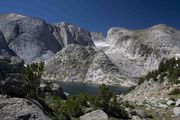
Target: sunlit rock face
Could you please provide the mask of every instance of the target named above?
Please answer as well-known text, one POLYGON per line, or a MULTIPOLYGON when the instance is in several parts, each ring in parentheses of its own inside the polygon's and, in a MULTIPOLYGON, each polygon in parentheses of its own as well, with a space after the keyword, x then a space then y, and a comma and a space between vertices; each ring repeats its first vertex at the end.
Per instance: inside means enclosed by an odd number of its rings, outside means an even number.
POLYGON ((6 40, 9 47, 10 48, 27 63, 40 59, 47 59, 53 55, 64 47, 68 44, 80 44, 86 46, 90 45, 94 45, 93 42, 90 37, 90 33, 87 31, 79 27, 74 26, 69 24, 62 23, 57 25, 53 25, 49 24, 43 20, 41 19, 24 16, 17 14, 11 13, 13 14, 4 14, 0 15, 0 29, 4 34, 6 40))
POLYGON ((43 108, 42 107, 37 101, 29 100, 21 98, 6 98, 0 95, 0 106, 3 106, 0 109, 0 119, 3 120, 51 120, 45 113, 43 108))
POLYGON ((146 74, 147 72, 158 68, 158 66, 162 58, 167 57, 171 57, 175 55, 176 54, 180 53, 180 31, 162 24, 160 24, 147 29, 141 30, 130 30, 122 28, 115 28, 115 27, 110 29, 107 34, 107 41, 109 45, 108 49, 105 50, 105 52, 115 65, 117 65, 123 74, 133 78, 140 77, 146 74))
POLYGON ((118 68, 114 65, 104 52, 97 49, 97 48, 89 46, 85 47, 86 46, 75 45, 71 44, 73 45, 69 45, 65 48, 59 52, 46 62, 45 67, 45 71, 43 77, 45 79, 49 79, 62 81, 77 82, 86 82, 97 83, 114 84, 127 85, 127 79, 126 77, 121 75, 118 68))
POLYGON ((90 35, 91 33, 91 37, 94 42, 101 42, 99 41, 104 42, 105 40, 105 38, 101 32, 91 32, 90 35))
POLYGON ((106 41, 106 39, 103 35, 102 33, 98 32, 91 32, 91 37, 94 42, 95 45, 98 49, 103 50, 108 48, 109 46, 109 45, 106 41))
POLYGON ((16 56, 15 52, 13 51, 9 48, 4 36, 2 32, 0 30, 0 55, 11 56, 16 56))
MULTIPOLYGON (((65 47, 69 44, 77 44, 85 46, 94 46, 94 44, 91 38, 90 32, 82 28, 68 23, 62 22, 55 25, 59 28, 59 31, 60 29, 59 33, 62 39, 63 45, 63 47, 65 47)), ((56 35, 56 32, 55 33, 56 35)))

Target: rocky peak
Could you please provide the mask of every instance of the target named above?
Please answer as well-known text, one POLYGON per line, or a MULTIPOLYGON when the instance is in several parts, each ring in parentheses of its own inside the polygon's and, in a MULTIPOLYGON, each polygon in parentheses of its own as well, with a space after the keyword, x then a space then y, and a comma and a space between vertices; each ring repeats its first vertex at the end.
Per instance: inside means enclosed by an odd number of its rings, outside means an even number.
POLYGON ((94 46, 94 44, 91 38, 90 33, 89 31, 82 28, 68 23, 62 22, 55 25, 60 28, 61 32, 60 32, 65 44, 63 45, 67 46, 69 44, 78 44, 86 46, 91 45, 89 46, 94 46))
POLYGON ((9 13, 11 14, 1 14, 0 17, 0 21, 6 21, 13 20, 17 20, 22 18, 26 18, 27 17, 19 14, 13 13, 9 13))
POLYGON ((157 24, 159 25, 155 25, 149 28, 150 29, 175 29, 165 24, 157 24))
POLYGON ((103 51, 101 51, 91 46, 85 46, 75 45, 71 44, 73 45, 69 45, 65 48, 59 52, 53 57, 46 62, 45 67, 45 71, 43 77, 44 79, 48 79, 65 81, 82 82, 83 82, 103 83, 108 84, 119 84, 123 85, 126 81, 124 80, 128 79, 126 77, 121 75, 118 68, 113 64, 103 51))
POLYGON ((9 47, 11 49, 27 63, 38 60, 43 60, 47 59, 69 44, 78 44, 86 46, 91 45, 89 46, 94 46, 93 42, 88 31, 70 24, 66 23, 62 23, 58 25, 52 25, 41 19, 28 17, 17 14, 11 13, 13 14, 6 14, 0 15, 0 31, 2 31, 9 47))
POLYGON ((109 48, 105 50, 105 52, 109 57, 122 71, 129 76, 139 77, 145 74, 149 71, 157 68, 161 59, 165 57, 169 57, 173 54, 179 53, 180 49, 180 31, 174 29, 165 25, 158 25, 147 29, 141 30, 130 30, 119 28, 112 28, 108 31, 107 40, 110 44, 109 48))

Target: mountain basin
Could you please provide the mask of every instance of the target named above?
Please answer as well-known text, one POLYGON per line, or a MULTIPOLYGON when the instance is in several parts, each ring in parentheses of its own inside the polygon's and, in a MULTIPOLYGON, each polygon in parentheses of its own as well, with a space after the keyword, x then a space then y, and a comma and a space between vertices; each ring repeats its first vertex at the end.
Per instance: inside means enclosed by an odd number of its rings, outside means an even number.
MULTIPOLYGON (((60 86, 63 90, 65 92, 69 93, 71 95, 76 95, 82 93, 86 93, 92 95, 98 95, 99 93, 99 88, 100 84, 85 83, 73 82, 68 82, 56 81, 56 83, 60 85, 60 86)), ((119 94, 126 93, 128 91, 128 87, 120 86, 109 86, 111 91, 115 94, 119 94)))

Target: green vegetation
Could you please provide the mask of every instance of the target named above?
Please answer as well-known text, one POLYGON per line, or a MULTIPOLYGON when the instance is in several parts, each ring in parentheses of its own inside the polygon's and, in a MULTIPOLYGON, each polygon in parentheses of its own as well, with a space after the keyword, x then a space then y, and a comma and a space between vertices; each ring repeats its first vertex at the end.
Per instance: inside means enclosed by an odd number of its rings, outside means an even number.
POLYGON ((86 113, 90 112, 97 109, 101 109, 108 114, 108 116, 114 117, 117 118, 128 118, 128 115, 124 108, 122 104, 118 102, 116 96, 111 92, 107 86, 103 84, 103 85, 100 86, 100 92, 98 96, 91 96, 87 94, 83 93, 79 95, 73 96, 72 96, 67 100, 62 100, 56 97, 56 99, 55 97, 52 105, 51 103, 51 109, 52 107, 54 112, 53 115, 54 115, 53 119, 56 120, 62 120, 62 117, 59 116, 62 116, 67 119, 71 119, 78 118, 82 115, 86 113), (61 119, 59 119, 60 117, 61 119))
POLYGON ((70 120, 79 118, 80 116, 85 114, 86 113, 99 109, 101 109, 108 114, 108 116, 116 118, 128 118, 128 115, 124 108, 126 105, 130 106, 129 104, 123 105, 124 104, 118 102, 117 99, 116 95, 115 95, 111 92, 109 87, 104 84, 101 85, 99 89, 99 95, 95 96, 91 96, 87 94, 83 93, 75 96, 71 96, 65 100, 61 99, 60 100, 60 95, 59 97, 51 96, 51 100, 49 101, 44 97, 38 94, 38 90, 42 73, 44 68, 44 64, 45 63, 42 62, 38 63, 34 63, 25 67, 24 66, 24 70, 23 74, 30 87, 29 93, 27 94, 26 99, 35 100, 39 102, 43 107, 49 116, 54 120, 70 120))
POLYGON ((163 78, 167 77, 169 81, 170 82, 175 84, 180 83, 180 81, 178 79, 180 76, 180 59, 170 58, 172 59, 165 60, 167 59, 163 59, 159 65, 159 66, 158 70, 156 70, 149 72, 146 76, 139 79, 138 85, 142 84, 146 79, 147 81, 151 79, 153 79, 155 81, 164 82, 165 79, 163 78))
POLYGON ((103 84, 100 87, 100 91, 99 95, 94 99, 97 99, 93 102, 95 102, 94 104, 96 108, 100 108, 101 109, 105 112, 110 116, 118 118, 128 118, 128 116, 125 110, 124 111, 124 106, 120 103, 117 101, 117 97, 110 91, 109 87, 103 84))
POLYGON ((44 68, 44 63, 42 62, 38 63, 33 63, 30 65, 25 66, 23 72, 24 77, 25 79, 28 83, 30 87, 30 90, 36 92, 38 92, 38 87, 40 83, 41 76, 43 72, 44 68))
POLYGON ((31 100, 33 99, 34 100, 38 101, 43 107, 49 116, 52 116, 53 110, 46 102, 44 98, 40 97, 40 95, 38 95, 38 90, 41 78, 41 76, 43 72, 44 68, 44 63, 42 62, 38 62, 40 63, 33 63, 30 65, 24 66, 23 73, 23 75, 25 79, 28 83, 30 88, 29 87, 29 92, 26 96, 25 98, 31 100))

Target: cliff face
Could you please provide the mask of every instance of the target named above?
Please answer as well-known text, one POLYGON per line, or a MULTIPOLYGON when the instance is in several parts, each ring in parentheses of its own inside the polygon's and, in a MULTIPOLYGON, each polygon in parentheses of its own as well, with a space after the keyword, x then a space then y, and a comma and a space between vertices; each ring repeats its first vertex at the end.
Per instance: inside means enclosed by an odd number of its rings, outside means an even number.
POLYGON ((9 47, 19 56, 27 63, 40 59, 48 59, 49 57, 53 55, 64 47, 68 44, 73 44, 71 43, 79 44, 87 46, 89 45, 93 45, 93 43, 90 37, 89 32, 81 28, 73 26, 74 25, 66 24, 62 23, 57 25, 51 25, 47 23, 43 20, 37 18, 33 18, 16 14, 12 13, 13 14, 6 14, 0 15, 0 29, 4 34, 4 35, 9 47))
POLYGON ((158 68, 158 66, 162 58, 171 57, 175 55, 173 54, 177 54, 180 53, 180 31, 174 29, 165 25, 159 25, 143 30, 136 30, 134 31, 121 28, 111 28, 108 32, 107 39, 108 43, 110 46, 109 48, 105 50, 105 52, 108 56, 119 68, 123 74, 128 76, 131 77, 139 77, 146 74, 147 72, 158 68))
POLYGON ((13 56, 15 56, 16 55, 14 51, 13 51, 9 48, 4 36, 2 32, 0 32, 0 55, 13 56))
POLYGON ((76 45, 69 45, 69 46, 65 48, 61 51, 59 52, 53 57, 46 62, 44 76, 45 79, 49 79, 65 81, 82 82, 105 83, 108 84, 127 84, 129 83, 125 83, 127 78, 123 76, 119 73, 119 69, 112 63, 103 51, 100 51, 93 47, 87 47, 76 45))
POLYGON ((101 34, 103 33, 97 32, 91 32, 90 35, 91 33, 91 37, 94 42, 96 42, 101 41, 101 42, 105 41, 105 37, 101 34))
POLYGON ((54 35, 57 37, 59 36, 56 34, 59 34, 63 43, 63 45, 61 46, 65 47, 69 44, 77 44, 85 46, 94 46, 94 44, 91 38, 90 32, 82 28, 68 23, 62 22, 57 24, 56 23, 56 27, 60 28, 59 29, 58 31, 54 31, 54 35))

